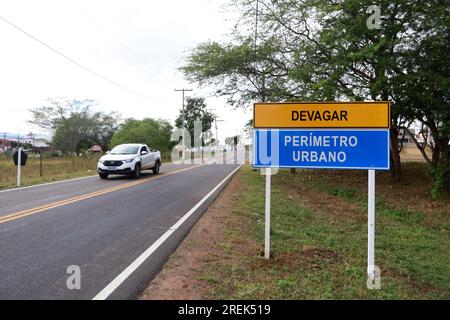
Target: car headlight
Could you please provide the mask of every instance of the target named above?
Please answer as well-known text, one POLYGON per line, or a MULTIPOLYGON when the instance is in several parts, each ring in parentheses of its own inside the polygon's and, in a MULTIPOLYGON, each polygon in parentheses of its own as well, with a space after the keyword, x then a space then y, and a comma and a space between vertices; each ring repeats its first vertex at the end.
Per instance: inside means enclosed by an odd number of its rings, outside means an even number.
POLYGON ((98 163, 103 164, 104 162, 104 160, 99 160, 98 163))
POLYGON ((134 161, 133 157, 132 159, 128 159, 123 161, 125 163, 130 163, 134 161))

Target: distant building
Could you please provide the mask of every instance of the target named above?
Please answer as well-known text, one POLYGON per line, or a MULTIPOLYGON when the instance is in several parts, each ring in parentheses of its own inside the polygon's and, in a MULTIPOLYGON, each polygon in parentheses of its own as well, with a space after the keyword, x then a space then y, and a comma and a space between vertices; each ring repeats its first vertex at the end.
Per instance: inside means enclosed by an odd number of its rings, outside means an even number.
POLYGON ((37 138, 35 139, 34 140, 32 144, 35 148, 45 148, 49 147, 49 146, 46 140, 44 139, 37 138))
POLYGON ((45 148, 49 146, 46 140, 42 138, 26 138, 24 139, 20 139, 20 142, 25 144, 29 144, 33 146, 35 148, 45 148))
MULTIPOLYGON (((398 140, 399 144, 400 142, 408 144, 408 143, 412 143, 414 142, 410 135, 409 135, 405 132, 403 128, 402 127, 399 131, 398 136, 398 140)), ((414 128, 410 128, 409 131, 410 132, 412 136, 416 136, 416 132, 414 128)))
POLYGON ((13 141, 5 139, 0 139, 0 149, 3 149, 1 150, 6 151, 12 148, 11 143, 13 141))
POLYGON ((96 144, 94 145, 90 148, 89 149, 90 152, 96 153, 103 152, 103 150, 101 146, 102 145, 96 144))

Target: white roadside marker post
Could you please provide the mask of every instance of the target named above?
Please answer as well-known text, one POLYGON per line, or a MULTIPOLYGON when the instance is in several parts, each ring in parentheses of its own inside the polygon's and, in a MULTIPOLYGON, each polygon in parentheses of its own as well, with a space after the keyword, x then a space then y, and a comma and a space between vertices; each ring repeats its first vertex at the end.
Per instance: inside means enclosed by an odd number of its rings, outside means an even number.
POLYGON ((368 170, 368 266, 367 271, 369 280, 375 280, 375 170, 368 170))
POLYGON ((17 181, 17 187, 20 187, 21 183, 21 158, 22 148, 19 147, 18 150, 18 164, 17 181))
POLYGON ((270 197, 271 193, 271 178, 272 170, 271 168, 267 168, 265 169, 266 181, 266 185, 265 206, 265 246, 264 255, 267 260, 270 258, 270 205, 271 201, 270 197))

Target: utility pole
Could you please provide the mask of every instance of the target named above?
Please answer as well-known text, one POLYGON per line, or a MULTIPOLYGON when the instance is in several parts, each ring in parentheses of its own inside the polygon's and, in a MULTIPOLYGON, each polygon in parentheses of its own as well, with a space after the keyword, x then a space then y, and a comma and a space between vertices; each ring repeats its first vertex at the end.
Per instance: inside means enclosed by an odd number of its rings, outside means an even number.
POLYGON ((182 159, 185 160, 185 119, 185 92, 189 92, 194 90, 190 89, 187 89, 183 88, 184 89, 175 89, 176 92, 182 92, 182 126, 183 144, 182 159))
POLYGON ((219 119, 218 120, 216 116, 215 119, 215 123, 216 139, 217 143, 219 143, 218 134, 218 129, 217 122, 224 122, 224 120, 219 119))
MULTIPOLYGON (((216 138, 216 142, 217 144, 219 143, 218 136, 218 127, 217 122, 222 122, 225 120, 218 119, 216 114, 214 112, 215 131, 216 138)), ((216 109, 208 109, 207 111, 211 113, 213 113, 213 111, 216 111, 216 109)))
MULTIPOLYGON (((218 119, 217 115, 214 113, 215 130, 215 134, 216 138, 214 146, 214 152, 218 152, 219 150, 219 144, 220 146, 218 135, 218 127, 217 122, 222 122, 225 120, 218 119)), ((223 163, 225 164, 226 162, 226 151, 224 150, 225 152, 223 152, 223 163)), ((212 111, 216 111, 215 109, 211 109, 209 110, 212 114, 212 111)))

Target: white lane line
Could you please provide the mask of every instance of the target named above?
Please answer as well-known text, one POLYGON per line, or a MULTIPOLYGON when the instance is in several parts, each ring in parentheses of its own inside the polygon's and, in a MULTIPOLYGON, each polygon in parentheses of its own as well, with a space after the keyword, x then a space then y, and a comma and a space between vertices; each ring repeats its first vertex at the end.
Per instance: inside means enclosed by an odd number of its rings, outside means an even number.
POLYGON ((242 163, 217 185, 192 208, 179 220, 155 242, 147 249, 135 260, 102 290, 91 300, 105 300, 143 263, 171 236, 204 202, 213 194, 230 178, 241 168, 242 163))
POLYGON ((33 188, 44 186, 52 185, 61 183, 74 181, 92 178, 99 176, 97 175, 89 175, 91 176, 87 176, 78 178, 69 179, 58 181, 53 182, 45 183, 29 186, 24 187, 7 189, 3 190, 0 190, 0 193, 10 192, 11 191, 15 191, 33 188))

